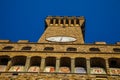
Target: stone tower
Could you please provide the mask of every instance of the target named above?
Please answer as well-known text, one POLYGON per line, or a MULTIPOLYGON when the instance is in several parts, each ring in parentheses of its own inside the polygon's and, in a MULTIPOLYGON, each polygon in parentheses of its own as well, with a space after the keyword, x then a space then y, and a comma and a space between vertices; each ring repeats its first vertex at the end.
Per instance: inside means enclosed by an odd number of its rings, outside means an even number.
POLYGON ((38 41, 39 42, 30 42, 27 40, 20 40, 17 42, 11 42, 8 40, 0 40, 0 80, 120 80, 120 41, 115 44, 106 44, 106 42, 96 42, 92 44, 87 44, 84 42, 85 28, 85 18, 82 16, 48 16, 45 20, 46 25, 45 27, 45 31, 38 41))

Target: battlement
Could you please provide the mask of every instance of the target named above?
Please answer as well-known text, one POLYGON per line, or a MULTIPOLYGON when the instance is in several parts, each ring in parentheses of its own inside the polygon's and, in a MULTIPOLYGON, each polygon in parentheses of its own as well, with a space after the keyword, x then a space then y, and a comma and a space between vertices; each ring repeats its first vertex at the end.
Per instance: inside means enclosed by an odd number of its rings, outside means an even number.
POLYGON ((10 42, 10 40, 0 40, 0 42, 10 42))
POLYGON ((30 41, 28 40, 19 40, 18 43, 28 43, 30 41))
POLYGON ((95 42, 95 44, 106 44, 106 42, 95 42))
POLYGON ((49 27, 50 26, 54 26, 54 27, 58 26, 62 26, 69 27, 67 26, 72 27, 76 26, 77 27, 78 26, 79 27, 83 25, 85 21, 85 18, 82 16, 48 16, 46 19, 47 26, 49 27))

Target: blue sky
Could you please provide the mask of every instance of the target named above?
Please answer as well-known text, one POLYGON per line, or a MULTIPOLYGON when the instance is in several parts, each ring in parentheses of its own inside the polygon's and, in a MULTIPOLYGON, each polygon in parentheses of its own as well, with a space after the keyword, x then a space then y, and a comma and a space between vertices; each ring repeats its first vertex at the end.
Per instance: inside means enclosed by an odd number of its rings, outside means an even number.
POLYGON ((15 42, 21 39, 29 40, 32 42, 37 42, 37 41, 44 31, 44 20, 48 15, 57 16, 84 16, 86 19, 86 23, 85 42, 88 43, 92 43, 96 41, 104 41, 110 44, 113 44, 119 41, 120 41, 120 0, 0 0, 0 39, 8 39, 14 42, 15 42))

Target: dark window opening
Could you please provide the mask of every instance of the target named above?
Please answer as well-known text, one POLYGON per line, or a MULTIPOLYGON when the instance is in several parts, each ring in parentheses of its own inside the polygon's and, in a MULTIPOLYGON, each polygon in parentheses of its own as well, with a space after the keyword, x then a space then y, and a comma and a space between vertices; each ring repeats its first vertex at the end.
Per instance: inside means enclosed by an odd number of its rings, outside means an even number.
POLYGON ((72 48, 67 48, 67 51, 77 51, 77 49, 75 48, 70 47, 72 48))
POLYGON ((55 49, 52 47, 45 47, 44 50, 47 51, 53 51, 55 49))
POLYGON ((50 22, 50 24, 53 24, 53 19, 51 19, 50 22))
POLYGON ((12 66, 19 65, 25 65, 26 61, 26 57, 24 56, 17 56, 13 58, 12 61, 12 66))
POLYGON ((69 24, 69 20, 67 18, 66 20, 66 24, 69 24))
POLYGON ((113 60, 109 63, 112 65, 116 65, 118 63, 114 60, 113 60))
POLYGON ((24 47, 20 50, 31 50, 31 47, 27 46, 29 47, 24 47))
POLYGON ((58 20, 57 18, 55 23, 58 24, 58 20))
POLYGON ((7 64, 9 60, 8 58, 2 58, 0 61, 2 65, 7 65, 7 64))
POLYGON ((60 60, 60 67, 71 67, 71 59, 67 57, 62 57, 60 60))
POLYGON ((98 48, 91 48, 88 50, 93 51, 100 51, 100 49, 98 48))
POLYGON ((60 23, 63 24, 64 21, 63 20, 62 18, 60 23))
POLYGON ((71 23, 72 24, 74 24, 74 20, 72 18, 71 23))
POLYGON ((36 57, 32 57, 30 61, 30 66, 40 66, 41 65, 40 61, 41 63, 41 57, 35 56, 36 57))
POLYGON ((54 57, 47 57, 45 60, 45 65, 47 66, 51 66, 55 67, 56 65, 56 58, 54 57))
POLYGON ((9 60, 10 60, 10 57, 8 56, 0 56, 0 65, 7 65, 9 60))
POLYGON ((105 60, 101 58, 92 58, 91 57, 90 62, 91 67, 100 67, 105 69, 106 68, 105 65, 105 60))
POLYGON ((118 58, 110 58, 109 61, 109 67, 112 68, 120 68, 120 59, 118 58))
POLYGON ((4 50, 10 50, 14 47, 10 46, 7 46, 2 49, 4 50))
POLYGON ((114 48, 112 49, 116 52, 120 52, 120 48, 114 48))
POLYGON ((82 67, 86 68, 86 59, 84 58, 76 58, 75 61, 75 67, 82 67))
POLYGON ((76 24, 79 24, 79 19, 76 19, 76 24))

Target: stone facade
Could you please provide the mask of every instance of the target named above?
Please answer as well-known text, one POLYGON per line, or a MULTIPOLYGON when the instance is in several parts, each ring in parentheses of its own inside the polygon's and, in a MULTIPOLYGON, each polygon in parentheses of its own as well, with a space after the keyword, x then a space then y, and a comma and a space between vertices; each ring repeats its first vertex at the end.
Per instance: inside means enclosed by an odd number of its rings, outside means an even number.
MULTIPOLYGON (((36 43, 30 42, 27 40, 20 40, 17 42, 11 42, 8 40, 0 40, 0 80, 120 80, 120 41, 115 44, 107 44, 104 42, 96 42, 93 44, 88 44, 84 43, 84 35, 85 21, 84 17, 62 17, 56 16, 54 17, 50 16, 46 18, 46 29, 42 36, 41 37, 36 43), (77 40, 73 41, 61 42, 64 36, 66 38, 63 40, 67 40, 66 36, 72 37, 76 39, 77 40), (49 37, 54 37, 58 36, 54 39, 51 41, 45 39, 49 37), (61 37, 60 39, 56 39, 59 35, 61 37), (59 40, 57 42, 55 41, 54 43, 54 40, 59 40)), ((67 39, 70 40, 72 39, 67 39)))

